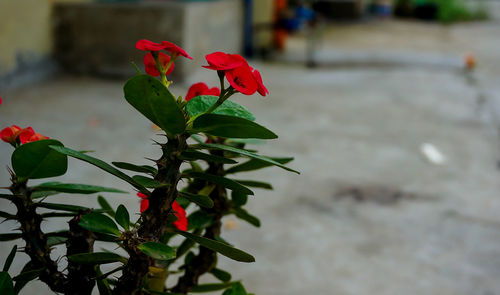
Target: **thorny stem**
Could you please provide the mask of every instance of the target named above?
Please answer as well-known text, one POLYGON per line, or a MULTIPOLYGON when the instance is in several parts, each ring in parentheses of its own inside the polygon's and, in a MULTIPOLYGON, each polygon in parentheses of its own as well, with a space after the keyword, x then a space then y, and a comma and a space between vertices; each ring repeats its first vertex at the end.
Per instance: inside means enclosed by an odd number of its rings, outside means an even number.
POLYGON ((155 180, 168 185, 153 190, 149 197, 149 208, 141 215, 142 221, 137 231, 136 236, 125 240, 124 246, 130 257, 121 277, 117 283, 116 287, 112 293, 116 295, 130 295, 141 294, 141 288, 143 279, 146 275, 152 262, 150 258, 137 249, 138 244, 147 241, 158 241, 165 232, 168 221, 168 217, 171 212, 171 207, 178 194, 177 185, 181 177, 180 168, 182 160, 177 156, 188 147, 186 142, 188 135, 183 134, 178 136, 168 138, 168 142, 162 145, 163 154, 157 162, 158 170, 155 180))
POLYGON ((50 254, 50 249, 47 244, 47 236, 42 232, 41 227, 42 217, 36 213, 36 208, 31 199, 31 193, 28 188, 26 181, 19 181, 15 174, 11 173, 12 184, 9 189, 13 194, 18 196, 12 200, 17 209, 17 221, 21 224, 20 228, 22 233, 22 238, 26 243, 24 252, 30 257, 31 261, 32 269, 41 269, 39 279, 48 285, 52 291, 64 294, 67 282, 63 273, 58 270, 56 262, 51 259, 50 254))
MULTIPOLYGON (((197 285, 200 277, 211 270, 217 264, 217 253, 207 248, 200 246, 199 252, 190 262, 185 269, 184 275, 179 278, 176 286, 172 288, 172 292, 187 294, 191 288, 197 285)), ((214 239, 220 235, 222 223, 221 220, 228 208, 226 193, 226 191, 224 187, 218 185, 210 195, 210 196, 214 202, 214 208, 202 208, 214 218, 213 224, 206 228, 204 235, 205 238, 214 239)), ((215 163, 209 163, 208 173, 221 176, 224 174, 223 164, 215 163)), ((210 153, 220 156, 223 156, 223 151, 214 150, 210 153)))

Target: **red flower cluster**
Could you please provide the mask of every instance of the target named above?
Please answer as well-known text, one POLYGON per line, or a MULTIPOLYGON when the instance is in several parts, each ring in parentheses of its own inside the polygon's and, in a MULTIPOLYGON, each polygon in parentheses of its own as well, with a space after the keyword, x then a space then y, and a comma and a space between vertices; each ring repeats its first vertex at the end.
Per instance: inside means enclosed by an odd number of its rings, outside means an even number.
POLYGON ((173 43, 166 41, 162 41, 161 43, 157 43, 144 39, 140 40, 136 43, 136 49, 147 51, 151 51, 144 57, 143 61, 146 69, 146 73, 152 76, 159 76, 163 71, 167 75, 171 73, 174 69, 174 65, 173 61, 179 56, 182 56, 191 59, 193 58, 187 54, 185 50, 173 43), (160 65, 160 69, 158 69, 155 61, 151 52, 158 52, 158 56, 160 65), (171 56, 159 51, 164 50, 171 54, 171 56))
MULTIPOLYGON (((187 230, 188 222, 186 213, 184 209, 179 205, 177 201, 173 201, 175 202, 172 205, 172 210, 174 211, 174 215, 178 218, 177 219, 174 223, 174 225, 177 229, 185 231, 187 230)), ((146 195, 142 193, 137 193, 137 197, 141 198, 140 205, 140 212, 142 213, 148 209, 149 205, 149 200, 148 200, 146 195)))
POLYGON ((221 52, 215 52, 206 56, 206 59, 209 65, 204 67, 210 69, 224 72, 226 78, 232 87, 239 92, 247 95, 251 95, 257 92, 263 96, 266 96, 269 92, 263 84, 262 78, 259 71, 250 67, 245 59, 239 55, 235 54, 228 54, 221 52))
POLYGON ((188 101, 192 99, 194 97, 202 95, 209 95, 218 96, 222 93, 221 92, 220 88, 216 87, 210 88, 206 84, 202 82, 198 82, 198 83, 193 84, 189 89, 185 97, 185 100, 188 101))
POLYGON ((44 139, 49 139, 49 138, 39 133, 35 133, 32 127, 28 127, 23 129, 16 125, 11 125, 13 126, 7 127, 0 131, 0 138, 2 141, 14 144, 19 140, 20 143, 23 144, 44 139))

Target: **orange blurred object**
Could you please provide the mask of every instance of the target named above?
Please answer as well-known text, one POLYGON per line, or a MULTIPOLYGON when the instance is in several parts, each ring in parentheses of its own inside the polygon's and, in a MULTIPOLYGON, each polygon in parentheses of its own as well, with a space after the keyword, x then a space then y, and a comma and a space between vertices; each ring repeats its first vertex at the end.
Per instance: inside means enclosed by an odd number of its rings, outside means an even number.
POLYGON ((468 53, 464 55, 463 59, 465 68, 469 70, 473 70, 476 66, 477 64, 477 60, 474 54, 470 53, 468 53))

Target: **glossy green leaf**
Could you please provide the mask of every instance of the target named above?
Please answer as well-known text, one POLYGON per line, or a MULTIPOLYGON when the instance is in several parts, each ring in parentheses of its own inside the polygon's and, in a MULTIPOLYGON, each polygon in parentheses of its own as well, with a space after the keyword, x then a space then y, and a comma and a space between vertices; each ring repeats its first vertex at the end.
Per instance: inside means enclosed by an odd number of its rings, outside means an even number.
POLYGON ((65 211, 73 212, 77 212, 89 210, 89 208, 75 205, 60 204, 56 203, 52 203, 40 202, 41 203, 36 203, 36 206, 42 208, 65 211))
POLYGON ((153 175, 157 173, 157 169, 151 166, 145 165, 137 165, 125 162, 112 162, 113 165, 121 169, 137 172, 144 173, 153 174, 153 175))
POLYGON ((99 186, 90 185, 82 184, 77 184, 54 182, 46 182, 48 183, 43 183, 32 188, 36 191, 51 191, 67 193, 82 194, 91 194, 100 192, 121 193, 127 193, 117 189, 99 186))
POLYGON ((80 226, 86 229, 91 231, 100 233, 109 234, 120 235, 120 231, 118 230, 117 226, 114 221, 110 218, 102 214, 98 213, 92 213, 83 215, 79 223, 80 226))
POLYGON ((251 180, 237 180, 235 179, 233 180, 245 186, 252 187, 266 189, 271 190, 273 189, 272 185, 266 182, 257 181, 251 180))
POLYGON ((248 295, 248 294, 243 286, 240 282, 236 282, 231 288, 226 290, 222 295, 248 295))
POLYGON ((288 167, 270 158, 253 153, 246 150, 240 149, 226 145, 216 144, 199 143, 199 144, 193 146, 191 146, 195 148, 212 149, 219 149, 231 152, 245 156, 255 159, 277 166, 286 170, 300 174, 299 172, 288 167))
MULTIPOLYGON (((186 111, 191 119, 206 112, 211 106, 215 104, 219 97, 216 96, 203 95, 192 98, 186 105, 186 111)), ((251 121, 255 121, 255 116, 246 108, 230 100, 225 100, 220 106, 216 108, 213 114, 217 114, 233 116, 240 117, 251 121)))
POLYGON ((249 189, 237 182, 227 178, 210 174, 206 173, 198 172, 190 172, 189 176, 205 180, 211 183, 220 185, 234 191, 238 191, 244 193, 248 195, 254 195, 254 193, 249 189))
POLYGON ((20 146, 13 152, 11 159, 13 169, 18 177, 30 179, 35 179, 59 176, 65 174, 67 170, 67 157, 51 149, 49 146, 54 146, 63 147, 62 143, 56 140, 50 139, 27 143, 20 146))
POLYGON ((246 138, 269 139, 274 139, 278 137, 276 134, 264 127, 256 123, 246 119, 225 115, 212 114, 205 114, 198 117, 193 121, 193 133, 203 132, 215 136, 234 138, 246 138))
POLYGON ((140 191, 144 193, 150 193, 147 189, 139 183, 138 183, 129 176, 105 162, 99 159, 90 156, 62 146, 55 146, 53 145, 49 147, 58 152, 75 158, 84 161, 93 165, 127 182, 136 188, 140 191))
POLYGON ((41 198, 44 198, 50 196, 59 194, 59 192, 53 191, 33 191, 30 196, 33 200, 41 198))
POLYGON ((243 220, 255 226, 256 227, 260 227, 261 223, 259 219, 256 217, 247 212, 245 209, 241 208, 234 208, 233 211, 234 213, 238 218, 243 220))
POLYGON ((168 184, 162 183, 152 178, 140 175, 136 175, 132 177, 134 180, 142 185, 147 188, 156 188, 161 187, 168 186, 168 184))
POLYGON ((228 282, 230 281, 232 277, 230 273, 220 269, 214 267, 210 272, 213 275, 218 279, 223 282, 228 282))
MULTIPOLYGON (((267 167, 273 166, 274 164, 257 159, 250 159, 250 160, 244 163, 237 165, 234 166, 226 170, 226 174, 231 174, 240 172, 244 172, 258 170, 267 167)), ((293 160, 295 158, 290 157, 286 158, 268 157, 268 159, 270 159, 276 162, 281 164, 285 164, 293 160)))
POLYGON ((109 203, 103 196, 99 195, 97 198, 98 203, 102 209, 103 210, 112 217, 114 218, 116 213, 109 203))
POLYGON ((99 265, 96 265, 95 267, 96 275, 98 278, 96 281, 98 289, 100 295, 110 295, 112 294, 111 289, 109 285, 109 283, 105 277, 103 278, 101 278, 103 275, 99 265))
POLYGON ((226 283, 216 283, 200 284, 191 288, 190 292, 193 293, 200 293, 211 292, 226 289, 236 283, 234 282, 228 282, 226 283))
POLYGON ((89 264, 93 265, 98 264, 104 264, 118 262, 126 263, 127 259, 117 254, 108 252, 96 252, 92 253, 84 253, 76 254, 68 256, 68 260, 75 263, 84 264, 89 264))
POLYGON ((199 210, 192 213, 188 216, 188 229, 201 229, 210 226, 214 221, 213 217, 205 211, 199 210))
POLYGON ((116 222, 126 230, 129 230, 130 224, 130 216, 128 211, 124 205, 119 205, 116 211, 115 218, 116 222))
POLYGON ((194 160, 203 160, 209 162, 228 164, 232 164, 237 163, 236 161, 231 159, 220 156, 208 154, 196 151, 185 151, 181 154, 180 158, 183 160, 193 161, 194 160))
POLYGON ((10 269, 10 265, 11 266, 14 259, 15 255, 17 251, 17 245, 14 245, 6 259, 6 260, 3 267, 3 271, 6 272, 10 269))
POLYGON ((183 113, 177 104, 176 99, 164 85, 155 78, 148 75, 138 75, 128 80, 124 87, 124 91, 125 99, 136 109, 152 122, 157 125, 169 134, 174 135, 184 132, 186 123, 185 118, 183 113))
POLYGON ((7 241, 15 240, 20 238, 22 237, 21 233, 8 233, 4 234, 0 234, 0 242, 7 241))
POLYGON ((174 249, 173 248, 161 243, 153 242, 145 242, 147 243, 140 244, 137 248, 141 250, 142 252, 156 260, 168 260, 173 259, 176 257, 176 253, 174 249))
POLYGON ((13 282, 11 277, 10 276, 6 271, 2 271, 1 273, 0 271, 0 294, 5 295, 15 295, 13 282))
POLYGON ((212 200, 209 196, 203 195, 192 194, 187 192, 182 192, 182 191, 178 193, 183 197, 200 206, 201 207, 207 208, 211 208, 215 205, 214 204, 212 200))
POLYGON ((243 251, 230 246, 221 242, 213 240, 203 237, 191 234, 192 233, 181 231, 177 231, 177 233, 185 237, 194 241, 200 245, 219 253, 227 257, 237 261, 244 262, 254 262, 255 258, 251 255, 243 251))
POLYGON ((248 200, 248 195, 238 192, 233 191, 231 194, 231 199, 235 207, 240 207, 246 204, 248 200))

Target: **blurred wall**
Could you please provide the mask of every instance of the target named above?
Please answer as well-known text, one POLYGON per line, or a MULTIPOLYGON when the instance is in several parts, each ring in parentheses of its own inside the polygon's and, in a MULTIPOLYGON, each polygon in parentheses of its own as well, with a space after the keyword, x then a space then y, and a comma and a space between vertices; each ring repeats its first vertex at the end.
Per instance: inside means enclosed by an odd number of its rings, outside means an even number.
POLYGON ((36 79, 48 71, 53 71, 55 67, 50 60, 52 49, 51 22, 51 9, 53 4, 57 2, 82 2, 91 0, 0 0, 0 89, 12 86, 22 85, 23 81, 36 79))
POLYGON ((254 32, 254 45, 257 49, 264 48, 272 48, 273 32, 270 26, 271 26, 273 22, 273 13, 274 1, 268 0, 254 0, 253 15, 253 25, 257 28, 254 32))

